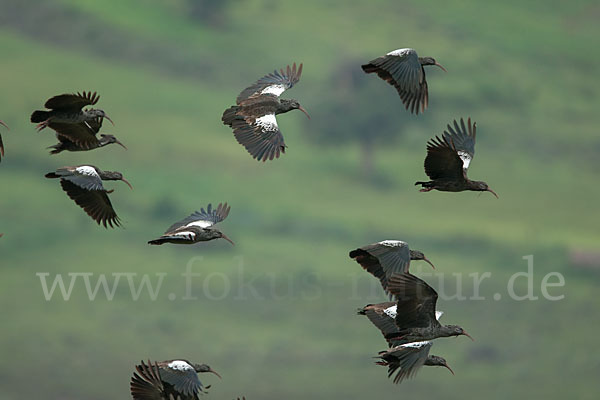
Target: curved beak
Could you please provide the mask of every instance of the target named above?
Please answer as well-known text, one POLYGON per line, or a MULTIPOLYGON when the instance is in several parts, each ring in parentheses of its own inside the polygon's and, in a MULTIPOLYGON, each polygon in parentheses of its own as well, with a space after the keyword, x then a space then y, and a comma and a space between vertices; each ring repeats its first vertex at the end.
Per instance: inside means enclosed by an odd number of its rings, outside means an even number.
POLYGON ((107 115, 105 113, 104 118, 105 118, 110 121, 113 126, 115 125, 111 118, 107 115))
POLYGON ((496 198, 499 199, 499 197, 492 189, 488 188, 487 191, 488 191, 495 195, 496 198))
POLYGON ((423 260, 424 261, 431 265, 432 268, 435 269, 435 267, 429 259, 427 259, 424 255, 423 260))
POLYGON ((115 143, 119 144, 122 147, 126 150, 128 150, 126 146, 121 142, 119 140, 115 140, 115 143))
POLYGON ((0 121, 0 125, 2 125, 8 129, 10 128, 1 120, 0 121))
POLYGON ((208 372, 212 373, 219 377, 221 380, 222 378, 216 371, 211 368, 208 372))
POLYGON ((132 186, 125 178, 121 178, 122 181, 127 184, 130 188, 131 189, 133 190, 132 186))
POLYGON ((308 118, 309 120, 310 118, 310 117, 306 110, 301 106, 299 106, 298 109, 304 113, 308 118))
POLYGON ((449 370, 453 375, 455 375, 454 371, 446 364, 442 365, 449 370))
POLYGON ((433 64, 437 66, 440 68, 445 72, 447 72, 447 70, 440 64, 436 62, 433 64))
POLYGON ((230 238, 225 235, 226 234, 221 233, 222 235, 221 237, 229 242, 233 245, 235 245, 235 244, 230 238))
POLYGON ((463 331, 462 335, 464 335, 468 337, 473 341, 475 341, 467 332, 463 331))

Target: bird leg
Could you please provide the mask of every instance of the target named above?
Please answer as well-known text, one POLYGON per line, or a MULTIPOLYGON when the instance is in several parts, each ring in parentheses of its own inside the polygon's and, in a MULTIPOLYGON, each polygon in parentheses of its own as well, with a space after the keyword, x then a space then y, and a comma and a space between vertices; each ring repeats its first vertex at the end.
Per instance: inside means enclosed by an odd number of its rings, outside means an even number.
POLYGON ((37 125, 36 124, 36 128, 38 132, 42 130, 47 127, 49 123, 49 119, 46 120, 42 122, 37 125))
POLYGON ((432 188, 423 188, 418 191, 420 192, 428 192, 434 189, 432 188))

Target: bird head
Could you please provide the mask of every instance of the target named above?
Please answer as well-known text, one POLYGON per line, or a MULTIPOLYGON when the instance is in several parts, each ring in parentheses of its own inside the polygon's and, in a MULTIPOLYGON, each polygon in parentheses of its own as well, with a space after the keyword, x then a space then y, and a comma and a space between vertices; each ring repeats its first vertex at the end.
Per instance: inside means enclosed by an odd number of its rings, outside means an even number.
POLYGON ((444 71, 447 72, 446 70, 441 64, 437 63, 435 59, 431 57, 419 57, 419 61, 421 65, 433 65, 437 66, 444 71))
POLYGON ((474 181, 472 182, 473 188, 473 190, 478 191, 488 191, 492 193, 496 198, 499 198, 497 194, 490 188, 489 187, 487 183, 482 181, 474 181))
POLYGON ((118 144, 127 150, 127 147, 117 139, 114 135, 106 134, 100 134, 101 138, 101 140, 105 142, 107 144, 115 143, 118 144))
POLYGON ((284 110, 283 112, 291 111, 292 110, 297 109, 301 111, 310 119, 310 117, 306 110, 302 107, 298 101, 294 99, 282 99, 281 102, 282 105, 284 110))
POLYGON ((110 117, 102 110, 98 109, 93 109, 93 108, 86 111, 88 115, 92 117, 96 117, 105 118, 110 121, 113 126, 114 126, 114 123, 110 117))
POLYGON ((133 189, 131 184, 126 180, 120 172, 112 171, 104 171, 101 177, 104 180, 120 180, 127 184, 131 189, 133 189))
POLYGON ((446 361, 443 357, 432 355, 434 356, 429 356, 425 362, 425 365, 432 366, 442 366, 446 368, 454 375, 454 374, 453 370, 449 367, 446 361))
POLYGON ((469 337, 473 342, 474 340, 462 327, 455 325, 446 325, 448 326, 445 326, 448 336, 459 336, 463 335, 469 337))
POLYGON ((422 260, 430 264, 433 269, 435 269, 435 266, 426 258, 422 252, 414 250, 410 250, 410 259, 413 260, 422 260))
POLYGON ((220 375, 209 366, 206 364, 193 364, 193 366, 194 370, 198 373, 212 373, 216 375, 221 379, 222 379, 220 375))

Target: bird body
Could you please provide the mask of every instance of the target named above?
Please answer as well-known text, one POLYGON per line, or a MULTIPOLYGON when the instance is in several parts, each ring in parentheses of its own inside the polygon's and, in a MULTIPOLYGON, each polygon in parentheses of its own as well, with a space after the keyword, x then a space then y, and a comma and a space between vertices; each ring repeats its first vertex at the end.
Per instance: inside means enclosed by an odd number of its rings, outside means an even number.
POLYGON ((45 106, 48 110, 37 110, 33 112, 30 118, 32 123, 39 123, 36 127, 39 131, 45 128, 51 123, 64 124, 74 124, 87 123, 99 117, 106 118, 112 123, 112 121, 103 110, 97 109, 90 109, 84 110, 83 107, 90 105, 94 105, 98 102, 99 98, 96 92, 84 92, 78 93, 57 95, 46 101, 45 106))
POLYGON ((275 71, 265 76, 249 87, 242 91, 236 100, 236 105, 225 110, 222 116, 222 122, 232 128, 236 139, 254 158, 260 161, 272 160, 279 157, 285 150, 286 146, 275 116, 298 108, 308 116, 308 114, 296 99, 280 99, 280 95, 299 81, 302 71, 302 63, 297 69, 295 62, 292 67, 288 66, 286 70, 275 71))
POLYGON ((103 224, 105 228, 109 226, 120 226, 120 221, 108 197, 108 193, 113 192, 105 189, 102 182, 104 180, 121 180, 131 187, 129 183, 120 172, 112 171, 104 171, 94 166, 88 165, 62 167, 55 171, 45 175, 46 178, 55 179, 59 178, 61 186, 68 196, 99 224, 103 224))
POLYGON ((214 210, 211 204, 208 205, 206 211, 202 208, 184 219, 174 224, 166 230, 164 234, 158 238, 148 242, 148 244, 157 245, 162 245, 163 243, 186 244, 193 244, 199 242, 222 238, 234 244, 226 235, 219 230, 213 227, 213 226, 222 221, 229 215, 230 207, 226 204, 220 203, 214 210))
POLYGON ((431 181, 419 181, 414 184, 422 186, 421 192, 434 190, 453 192, 468 191, 488 191, 498 197, 496 193, 490 188, 486 182, 470 180, 467 176, 467 172, 474 155, 474 149, 476 134, 476 124, 469 118, 466 125, 462 117, 459 124, 455 119, 452 127, 449 123, 441 138, 437 136, 429 141, 427 145, 427 154, 424 164, 425 171, 431 181))
POLYGON ((183 359, 177 359, 151 363, 149 359, 147 364, 142 361, 136 368, 130 383, 130 389, 133 400, 159 400, 163 399, 186 400, 197 400, 200 394, 206 393, 206 389, 210 386, 204 386, 198 377, 198 373, 210 372, 220 377, 220 375, 209 366, 205 364, 195 364, 183 359))
MULTIPOLYGON (((3 156, 4 158, 4 146, 3 144, 1 134, 0 137, 0 162, 3 156)), ((0 125, 2 125, 8 129, 9 129, 7 125, 1 120, 0 121, 0 125)))
POLYGON ((115 143, 126 149, 126 146, 117 139, 114 135, 100 134, 100 138, 96 137, 101 128, 103 121, 103 117, 97 117, 85 122, 75 123, 64 123, 53 121, 49 122, 47 126, 56 131, 56 137, 60 142, 48 148, 54 149, 49 153, 56 154, 65 151, 86 151, 91 150, 105 146, 109 144, 115 143))
POLYGON ((428 105, 428 88, 426 79, 424 66, 431 65, 435 65, 446 71, 436 60, 430 57, 418 57, 417 52, 411 48, 401 48, 390 52, 383 56, 377 58, 362 66, 363 71, 368 74, 371 73, 376 73, 379 77, 395 87, 406 109, 418 115, 419 111, 424 112, 428 105))

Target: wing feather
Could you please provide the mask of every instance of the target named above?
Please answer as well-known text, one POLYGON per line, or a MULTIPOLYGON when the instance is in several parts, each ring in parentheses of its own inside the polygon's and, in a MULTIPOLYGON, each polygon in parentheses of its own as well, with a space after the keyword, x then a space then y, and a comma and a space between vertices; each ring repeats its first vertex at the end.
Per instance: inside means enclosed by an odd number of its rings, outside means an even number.
POLYGON ((281 68, 279 72, 276 70, 272 73, 266 75, 253 84, 242 91, 238 96, 236 100, 237 104, 239 104, 244 100, 255 95, 266 94, 272 94, 279 97, 284 91, 291 88, 299 81, 302 72, 303 64, 301 63, 297 69, 295 62, 292 67, 288 65, 285 71, 281 68))

